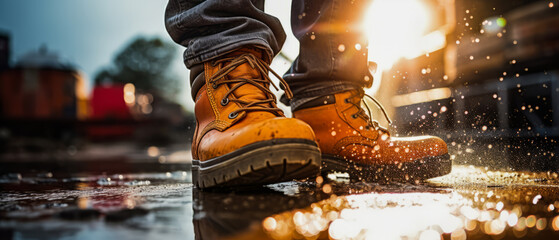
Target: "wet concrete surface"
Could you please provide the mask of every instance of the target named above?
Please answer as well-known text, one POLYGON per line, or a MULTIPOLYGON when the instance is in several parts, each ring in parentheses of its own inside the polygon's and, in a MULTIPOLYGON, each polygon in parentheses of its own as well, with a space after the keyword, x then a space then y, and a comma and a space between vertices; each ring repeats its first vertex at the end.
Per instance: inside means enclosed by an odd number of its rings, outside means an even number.
POLYGON ((106 172, 120 173, 141 172, 159 172, 178 171, 188 169, 191 163, 191 153, 185 150, 188 146, 183 143, 172 144, 165 146, 144 146, 128 142, 116 141, 115 142, 95 143, 90 143, 81 147, 78 149, 73 145, 66 148, 61 147, 39 151, 32 151, 24 149, 16 149, 19 151, 13 151, 0 152, 0 176, 7 173, 20 172, 23 170, 26 172, 56 172, 58 177, 72 176, 73 174, 86 171, 90 174, 98 174, 106 172))
POLYGON ((449 175, 420 183, 400 184, 351 183, 342 175, 297 182, 288 182, 261 187, 214 191, 199 191, 192 186, 189 171, 136 174, 114 174, 108 175, 78 174, 70 176, 51 173, 3 174, 0 178, 0 239, 236 239, 422 239, 559 239, 559 177, 557 173, 539 172, 492 171, 479 167, 457 165, 449 175))

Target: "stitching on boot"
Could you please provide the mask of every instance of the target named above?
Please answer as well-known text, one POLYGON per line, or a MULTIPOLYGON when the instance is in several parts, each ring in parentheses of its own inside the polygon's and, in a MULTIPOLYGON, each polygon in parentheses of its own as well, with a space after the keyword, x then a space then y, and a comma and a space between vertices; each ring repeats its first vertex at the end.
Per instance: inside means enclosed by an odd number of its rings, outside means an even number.
POLYGON ((228 128, 229 124, 230 123, 225 121, 219 120, 215 120, 210 123, 202 130, 200 134, 200 138, 204 138, 202 137, 208 132, 212 130, 215 130, 222 131, 228 128))
POLYGON ((210 74, 210 69, 209 64, 207 61, 204 65, 205 79, 206 83, 205 85, 210 104, 211 104, 212 109, 214 112, 216 120, 220 118, 220 114, 215 103, 215 97, 214 99, 213 89, 210 89, 208 82, 208 81, 213 73, 210 74))

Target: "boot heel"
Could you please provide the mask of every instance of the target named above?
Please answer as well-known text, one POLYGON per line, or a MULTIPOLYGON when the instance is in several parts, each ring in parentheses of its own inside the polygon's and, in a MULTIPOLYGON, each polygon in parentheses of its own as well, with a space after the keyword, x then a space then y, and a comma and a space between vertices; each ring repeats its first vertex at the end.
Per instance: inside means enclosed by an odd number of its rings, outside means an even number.
POLYGON ((200 184, 199 173, 199 162, 198 160, 194 160, 193 159, 191 168, 192 178, 192 182, 195 187, 199 189, 201 189, 202 186, 198 185, 200 184))

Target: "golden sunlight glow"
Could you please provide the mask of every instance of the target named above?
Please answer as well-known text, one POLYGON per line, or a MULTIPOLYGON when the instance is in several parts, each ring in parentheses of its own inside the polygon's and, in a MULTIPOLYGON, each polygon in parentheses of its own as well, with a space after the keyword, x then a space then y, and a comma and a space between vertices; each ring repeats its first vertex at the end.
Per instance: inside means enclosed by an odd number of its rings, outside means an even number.
POLYGON ((380 87, 382 79, 382 72, 391 68, 395 62, 404 57, 410 59, 438 50, 446 46, 446 34, 448 30, 445 26, 439 26, 438 30, 432 31, 435 20, 431 17, 435 14, 428 4, 423 0, 375 0, 372 3, 366 15, 363 25, 369 39, 369 60, 377 63, 378 69, 374 75, 375 80, 372 87, 366 91, 373 96, 380 87))
POLYGON ((375 61, 385 69, 390 66, 401 57, 412 56, 421 51, 423 47, 422 40, 432 20, 430 11, 423 1, 419 0, 401 0, 397 1, 389 0, 375 0, 371 5, 364 23, 364 27, 369 38, 369 53, 371 60, 375 61))
MULTIPOLYGON (((509 238, 512 234, 518 238, 541 231, 559 231, 559 216, 555 216, 559 201, 552 204, 541 199, 549 199, 549 192, 543 190, 535 209, 530 199, 534 195, 539 196, 535 191, 527 194, 510 193, 499 190, 480 187, 495 183, 528 186, 530 182, 543 175, 559 181, 558 175, 552 177, 545 172, 540 173, 503 171, 490 171, 481 167, 459 165, 454 167, 449 175, 427 180, 431 186, 453 186, 453 190, 436 192, 415 192, 395 193, 379 192, 363 193, 340 196, 333 195, 329 198, 312 204, 306 208, 293 210, 271 216, 261 221, 264 232, 273 239, 394 239, 439 240, 443 239, 458 240, 477 239, 485 235, 493 235, 495 239, 509 238), (528 211, 549 209, 551 205, 555 206, 547 216, 538 217, 532 214, 522 213, 522 208, 528 211)), ((537 189, 544 189, 539 184, 537 189)))
POLYGON ((448 88, 436 88, 427 90, 414 92, 406 94, 398 95, 392 97, 392 102, 395 107, 405 106, 418 103, 427 102, 444 99, 448 98, 452 96, 452 91, 448 88))
POLYGON ((410 59, 438 50, 442 48, 446 45, 446 37, 444 31, 438 30, 440 31, 435 31, 428 34, 420 38, 416 45, 415 49, 410 49, 410 51, 404 54, 406 58, 410 59))

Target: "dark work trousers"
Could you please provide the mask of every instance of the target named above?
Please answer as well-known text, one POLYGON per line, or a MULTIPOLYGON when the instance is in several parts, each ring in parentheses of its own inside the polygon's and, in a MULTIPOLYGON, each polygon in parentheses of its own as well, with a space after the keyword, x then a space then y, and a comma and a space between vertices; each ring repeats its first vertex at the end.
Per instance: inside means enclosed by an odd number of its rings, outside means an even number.
MULTIPOLYGON (((367 39, 362 28, 364 14, 369 5, 370 0, 293 0, 291 8, 291 28, 300 44, 300 52, 287 73, 283 76, 294 94, 291 104, 292 108, 318 97, 357 88, 370 87, 373 79, 368 69, 367 39)), ((169 0, 165 15, 166 28, 174 41, 186 48, 183 56, 186 67, 191 68, 206 61, 218 58, 238 48, 246 46, 255 46, 264 49, 270 59, 280 52, 285 41, 286 35, 278 19, 264 12, 264 0, 169 0)), ((194 88, 193 93, 198 91, 194 88)))

